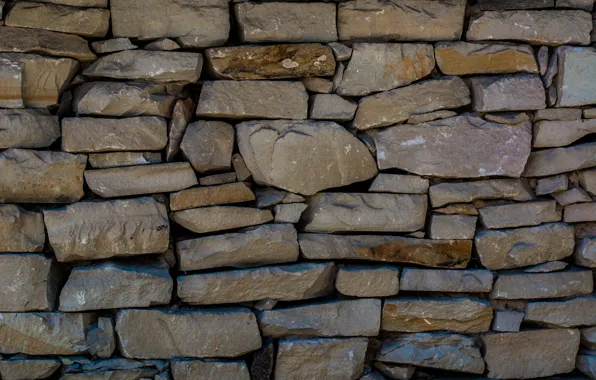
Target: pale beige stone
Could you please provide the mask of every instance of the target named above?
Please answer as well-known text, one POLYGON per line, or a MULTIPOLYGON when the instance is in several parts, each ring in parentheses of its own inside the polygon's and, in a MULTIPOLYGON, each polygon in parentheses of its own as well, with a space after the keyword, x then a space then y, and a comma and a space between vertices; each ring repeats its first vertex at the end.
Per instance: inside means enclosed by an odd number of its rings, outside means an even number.
POLYGON ((247 202, 255 200, 255 195, 245 183, 241 182, 225 184, 215 186, 190 188, 174 193, 170 194, 170 210, 175 211, 197 207, 247 202))
POLYGON ((270 210, 262 210, 245 207, 221 206, 213 206, 211 207, 194 208, 173 212, 170 216, 171 219, 185 228, 196 233, 205 233, 257 225, 266 223, 274 219, 270 210))

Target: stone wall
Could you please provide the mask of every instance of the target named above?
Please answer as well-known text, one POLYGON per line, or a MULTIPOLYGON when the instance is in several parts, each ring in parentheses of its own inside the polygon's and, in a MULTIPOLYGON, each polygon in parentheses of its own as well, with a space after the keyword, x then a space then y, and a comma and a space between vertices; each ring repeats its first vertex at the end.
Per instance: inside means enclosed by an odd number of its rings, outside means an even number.
POLYGON ((515 379, 596 379, 596 297, 593 284, 596 265, 596 50, 591 46, 593 0, 349 0, 338 2, 187 0, 40 0, 3 2, 0 32, 0 380, 248 380, 515 379))

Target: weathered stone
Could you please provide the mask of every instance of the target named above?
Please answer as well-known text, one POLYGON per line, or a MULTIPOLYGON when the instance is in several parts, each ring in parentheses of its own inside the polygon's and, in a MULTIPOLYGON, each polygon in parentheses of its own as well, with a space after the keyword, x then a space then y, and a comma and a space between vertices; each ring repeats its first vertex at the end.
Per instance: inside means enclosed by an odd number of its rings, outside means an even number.
POLYGON ((409 232, 418 230, 424 227, 427 208, 427 197, 423 195, 367 193, 318 193, 307 200, 308 208, 302 215, 302 220, 304 224, 303 230, 309 232, 321 232, 325 233, 342 232, 409 232))
POLYGON ((596 202, 587 203, 575 204, 565 207, 564 216, 564 221, 570 223, 583 222, 587 222, 596 221, 596 202))
POLYGON ((115 38, 107 40, 92 42, 91 45, 94 51, 99 54, 103 54, 117 52, 127 50, 133 50, 138 48, 137 46, 131 43, 130 39, 126 38, 115 38))
POLYGON ((483 374, 485 366, 480 350, 476 345, 473 338, 455 334, 437 333, 402 334, 396 339, 385 341, 378 352, 376 359, 382 362, 406 364, 451 371, 483 374))
POLYGON ((247 3, 236 4, 234 9, 239 28, 240 39, 245 42, 325 42, 337 40, 336 19, 336 4, 318 3, 303 3, 285 2, 247 3))
POLYGON ((483 117, 484 119, 502 124, 513 125, 530 121, 530 118, 527 113, 523 112, 518 113, 510 112, 498 112, 500 113, 484 114, 483 117))
POLYGON ((582 297, 577 297, 565 300, 557 301, 529 302, 526 308, 526 313, 525 320, 530 322, 542 324, 552 327, 573 327, 589 325, 596 325, 596 297, 592 296, 586 296, 582 297))
POLYGON ((270 380, 275 366, 276 345, 272 339, 265 339, 261 348, 252 354, 252 363, 250 369, 250 373, 252 380, 270 380))
POLYGON ((570 108, 558 108, 554 109, 547 109, 537 110, 534 114, 533 122, 537 122, 543 120, 578 120, 582 118, 582 112, 580 109, 570 108))
POLYGON ((535 265, 524 269, 524 272, 529 273, 546 273, 564 270, 569 265, 565 262, 561 261, 551 261, 535 265))
POLYGON ((260 312, 257 316, 260 328, 264 336, 276 338, 291 336, 347 337, 352 336, 378 336, 381 323, 381 299, 367 299, 332 301, 260 312))
POLYGON ((171 361, 170 367, 174 380, 192 380, 196 379, 207 380, 250 380, 250 376, 247 365, 244 361, 227 361, 205 360, 194 360, 176 359, 171 361))
POLYGON ((113 320, 108 317, 99 317, 96 325, 94 325, 86 332, 86 338, 88 349, 90 354, 101 358, 109 358, 114 352, 116 348, 116 340, 113 320))
POLYGON ((276 360, 274 377, 278 379, 291 380, 310 379, 343 380, 352 380, 359 379, 363 371, 365 356, 369 340, 365 338, 350 338, 348 339, 309 339, 305 340, 289 339, 280 340, 276 360))
POLYGON ((587 12, 571 10, 546 10, 542 11, 530 10, 519 11, 483 12, 478 16, 471 18, 466 37, 470 41, 487 40, 513 40, 527 42, 531 44, 554 46, 568 44, 586 45, 590 43, 590 33, 592 26, 591 15, 587 12), (552 20, 557 20, 556 27, 553 27, 552 20))
POLYGON ((120 351, 124 357, 146 359, 155 358, 168 359, 174 357, 237 357, 261 347, 261 339, 255 315, 248 309, 244 308, 222 309, 198 309, 174 311, 170 309, 145 309, 119 310, 116 320, 116 329, 119 340, 120 351), (151 330, 151 334, 146 333, 151 330))
POLYGON ((596 169, 592 170, 586 170, 578 172, 579 185, 584 189, 589 193, 596 196, 596 169))
POLYGON ((273 186, 301 194, 310 195, 329 188, 344 186, 372 178, 378 173, 375 162, 364 145, 344 128, 334 122, 288 121, 274 120, 276 121, 256 121, 239 123, 236 127, 239 150, 256 183, 268 186, 273 186))
POLYGON ((559 175, 555 176, 538 179, 535 191, 537 196, 543 195, 550 194, 567 190, 568 186, 568 177, 565 175, 559 175))
POLYGON ((23 353, 29 355, 80 355, 86 352, 85 332, 92 322, 91 315, 84 313, 35 312, 37 313, 0 313, 0 353, 5 354, 23 353))
POLYGON ((334 75, 332 78, 332 84, 333 82, 332 90, 335 91, 339 86, 343 78, 344 70, 345 72, 345 67, 344 63, 340 62, 337 62, 336 66, 336 70, 334 75))
POLYGON ((586 143, 563 148, 546 149, 534 152, 530 154, 526 167, 523 174, 524 177, 530 177, 547 176, 596 166, 596 142, 586 143))
POLYGON ((342 61, 349 60, 352 54, 353 49, 350 47, 338 42, 331 42, 327 45, 332 49, 334 54, 337 61, 342 61))
POLYGON ((335 265, 331 263, 303 263, 291 265, 266 267, 182 276, 178 277, 177 293, 182 302, 197 305, 231 303, 253 301, 265 299, 273 299, 283 301, 290 301, 314 298, 332 293, 335 274, 335 265))
POLYGON ((231 233, 181 241, 176 244, 179 267, 180 271, 198 270, 221 267, 232 267, 241 268, 276 264, 297 261, 299 253, 297 239, 297 234, 293 226, 284 224, 268 224, 237 233, 231 233))
POLYGON ((22 84, 23 80, 23 63, 18 61, 5 58, 0 58, 0 85, 2 89, 0 103, 0 107, 7 108, 24 108, 23 95, 23 88, 22 84))
POLYGON ((429 186, 429 179, 424 179, 418 176, 408 175, 402 175, 379 173, 375 178, 368 191, 373 192, 401 193, 408 194, 424 194, 428 192, 429 186))
POLYGON ((406 268, 402 270, 400 282, 400 289, 407 291, 457 292, 479 292, 483 293, 490 292, 493 285, 493 275, 490 271, 480 269, 458 270, 442 270, 422 269, 406 268))
POLYGON ((192 118, 194 111, 194 102, 190 99, 181 99, 176 102, 173 109, 172 116, 168 129, 168 141, 166 147, 166 160, 169 162, 173 161, 174 157, 180 150, 180 145, 189 123, 192 118))
POLYGON ((433 209, 433 212, 441 214, 450 215, 459 215, 457 214, 466 215, 478 215, 478 212, 475 206, 471 204, 453 204, 446 207, 441 208, 437 209, 433 209))
POLYGON ((352 56, 345 71, 341 82, 336 91, 339 95, 354 96, 363 96, 374 92, 390 90, 394 88, 408 85, 413 82, 430 74, 435 66, 433 46, 428 44, 374 43, 354 43, 352 56))
POLYGON ((168 38, 163 38, 156 40, 144 46, 145 51, 146 50, 155 51, 170 51, 180 49, 181 47, 178 43, 168 38))
POLYGON ((238 119, 253 119, 257 118, 266 119, 307 119, 308 95, 301 82, 273 81, 206 81, 202 88, 197 111, 197 116, 238 119))
POLYGON ((518 203, 514 203, 484 207, 479 209, 480 221, 484 227, 491 229, 538 225, 542 223, 555 222, 560 221, 562 217, 562 210, 558 209, 555 200, 550 201, 541 201, 518 203))
POLYGON ((237 181, 237 177, 235 172, 216 174, 200 178, 199 182, 201 186, 211 186, 225 184, 229 183, 233 183, 237 181))
POLYGON ((533 110, 546 108, 544 87, 539 76, 534 74, 515 74, 517 75, 472 77, 470 80, 470 87, 472 95, 472 101, 473 109, 478 112, 512 111, 519 110, 533 110))
POLYGON ((482 336, 485 349, 485 358, 489 378, 510 379, 521 379, 541 377, 570 372, 575 368, 575 357, 579 348, 580 335, 578 330, 572 329, 546 329, 544 330, 527 331, 516 333, 507 333, 489 334, 482 336))
POLYGON ((431 240, 392 236, 356 235, 299 234, 299 242, 302 254, 307 259, 321 260, 338 259, 390 262, 408 263, 439 268, 465 268, 470 258, 472 245, 471 241, 459 240, 431 240))
POLYGON ((492 330, 500 332, 519 332, 521 324, 525 316, 524 312, 517 311, 513 310, 495 310, 492 326, 492 330))
POLYGON ((432 239, 473 239, 476 227, 478 217, 474 216, 460 215, 440 215, 432 214, 430 221, 430 227, 428 236, 432 239))
POLYGON ((484 44, 459 41, 457 42, 441 42, 435 45, 435 55, 438 67, 443 74, 450 75, 491 74, 504 74, 520 72, 538 73, 538 69, 532 48, 526 45, 484 44))
POLYGON ((61 357, 64 367, 63 371, 64 375, 60 380, 96 380, 110 378, 127 380, 140 379, 165 380, 169 379, 167 367, 168 362, 155 360, 133 360, 121 358, 115 358, 104 360, 91 361, 91 360, 79 357, 71 359, 66 357, 61 357))
POLYGON ((557 0, 556 3, 556 8, 569 8, 582 9, 586 11, 591 12, 593 8, 593 6, 594 0, 557 0))
POLYGON ((63 152, 43 151, 38 151, 22 149, 9 149, 0 153, 0 203, 69 203, 78 201, 84 194, 83 187, 83 173, 87 159, 85 155, 75 155, 63 152))
POLYGON ((577 242, 573 257, 575 264, 585 267, 596 268, 596 237, 585 237, 577 242))
POLYGON ((339 269, 335 283, 336 289, 341 293, 348 296, 363 297, 383 297, 392 296, 398 294, 399 288, 399 272, 398 268, 390 266, 379 267, 377 266, 342 266, 339 269))
POLYGON ((309 110, 310 119, 321 120, 327 120, 348 121, 354 118, 354 115, 358 107, 356 103, 350 100, 347 100, 335 94, 319 94, 311 97, 310 101, 311 103, 309 110))
POLYGON ((558 74, 555 81, 557 89, 558 97, 556 107, 572 107, 592 104, 596 103, 596 91, 593 90, 596 83, 593 78, 596 73, 596 50, 592 48, 565 47, 558 50, 558 74))
POLYGON ((492 270, 508 269, 538 264, 549 261, 563 259, 573 254, 574 242, 574 227, 563 223, 550 223, 534 227, 505 230, 482 230, 477 233, 475 240, 475 246, 482 265, 492 270))
POLYGON ((496 280, 491 294, 491 298, 496 299, 510 299, 555 298, 566 297, 591 293, 593 289, 593 281, 591 271, 587 270, 574 270, 548 273, 529 273, 521 272, 501 273, 496 280))
POLYGON ((576 203, 580 203, 591 202, 592 198, 583 189, 574 187, 566 191, 559 192, 552 194, 553 197, 560 205, 565 206, 576 203))
POLYGON ((308 206, 302 203, 292 203, 290 204, 285 204, 275 205, 274 208, 275 219, 273 220, 277 223, 297 223, 300 221, 302 213, 305 211, 308 206))
POLYGON ((245 202, 255 200, 255 196, 248 186, 242 182, 241 182, 209 187, 197 187, 184 190, 170 194, 170 210, 175 211, 197 207, 226 204, 245 202))
POLYGON ((53 4, 47 4, 32 2, 18 1, 10 11, 5 19, 6 26, 10 26, 41 29, 72 34, 76 34, 87 37, 103 37, 107 34, 110 24, 110 13, 107 9, 91 8, 82 8, 53 4))
POLYGON ((596 350, 581 350, 578 354, 576 360, 576 368, 590 378, 596 377, 596 350))
POLYGON ((6 380, 26 380, 45 379, 49 377, 60 368, 61 364, 59 360, 50 358, 44 359, 14 358, 9 358, 11 359, 0 360, 0 376, 6 380))
POLYGON ((171 116, 176 98, 165 93, 165 86, 160 84, 142 83, 100 82, 86 82, 79 86, 74 92, 73 110, 78 114, 113 116, 128 116, 149 115, 167 117, 171 116))
POLYGON ((406 366, 391 364, 380 362, 374 362, 374 368, 378 369, 380 372, 390 379, 401 380, 409 380, 414 375, 416 367, 412 366, 406 366))
POLYGON ((196 82, 200 75, 202 68, 203 60, 202 55, 197 53, 177 52, 168 52, 137 50, 127 50, 101 57, 83 72, 84 75, 92 78, 103 77, 118 79, 135 79, 162 82, 196 82))
POLYGON ((516 179, 493 179, 491 180, 485 180, 469 182, 446 182, 431 186, 429 192, 431 203, 433 207, 439 207, 450 203, 471 202, 478 199, 503 199, 519 201, 527 201, 532 199, 531 191, 524 181, 516 179))
POLYGON ((205 121, 201 120, 188 125, 180 146, 183 154, 197 172, 204 173, 216 171, 228 171, 231 167, 231 158, 234 145, 234 128, 229 124, 219 121, 205 121))
POLYGON ((557 90, 554 84, 547 88, 547 105, 550 107, 554 107, 556 103, 557 99, 557 90))
POLYGON ((209 207, 195 208, 178 211, 171 213, 170 218, 183 227, 191 231, 198 233, 205 233, 257 225, 266 223, 274 219, 271 211, 245 207, 223 206, 213 206, 209 207))
POLYGON ((499 11, 503 10, 530 9, 551 8, 555 6, 555 0, 477 0, 476 5, 479 10, 495 10, 499 11))
POLYGON ((454 0, 438 2, 430 0, 400 0, 390 3, 377 0, 369 1, 354 0, 340 3, 338 11, 338 28, 340 40, 390 40, 413 41, 424 40, 429 41, 456 40, 461 37, 463 27, 466 2, 461 0, 454 0))
POLYGON ((198 184, 195 174, 188 162, 170 163, 150 165, 144 165, 104 169, 90 170, 85 171, 85 180, 90 189, 95 193, 104 198, 144 194, 172 192, 181 190, 198 184))
POLYGON ((594 350, 596 349, 596 326, 585 328, 584 328, 580 330, 581 338, 581 344, 585 347, 589 349, 594 350))
POLYGON ((536 56, 536 61, 538 65, 539 73, 542 77, 545 75, 548 67, 549 57, 549 48, 546 46, 541 46, 538 50, 536 56))
POLYGON ((57 117, 41 111, 37 112, 34 110, 20 110, 0 109, 0 125, 2 125, 2 129, 0 129, 0 149, 15 148, 41 148, 49 146, 60 136, 60 125, 57 117))
POLYGON ((591 108, 587 109, 584 109, 583 112, 583 117, 587 119, 591 119, 596 118, 596 108, 591 108))
POLYGON ((418 124, 427 122, 435 120, 449 118, 457 115, 457 113, 453 111, 442 110, 440 111, 435 111, 421 114, 417 115, 413 115, 408 118, 406 122, 408 124, 418 124))
POLYGON ((383 306, 381 330, 386 331, 411 332, 419 332, 445 330, 462 333, 477 333, 489 331, 493 315, 492 307, 489 302, 477 300, 466 297, 460 298, 419 298, 387 299, 383 306))
POLYGON ((43 221, 43 217, 41 213, 27 211, 15 205, 0 205, 0 252, 42 252, 45 241, 45 229, 43 221))
POLYGON ((558 60, 559 52, 562 52, 563 46, 558 48, 554 49, 549 59, 548 65, 546 73, 542 77, 544 87, 549 89, 549 99, 551 96, 550 91, 554 89, 554 99, 549 106, 554 106, 554 103, 556 103, 557 91, 556 86, 553 85, 553 81, 558 73, 559 67, 558 60))
POLYGON ((153 116, 140 116, 142 117, 121 118, 117 119, 111 118, 97 118, 83 117, 62 119, 62 150, 69 152, 80 152, 84 153, 95 152, 104 152, 133 150, 161 150, 166 146, 167 138, 167 127, 165 119, 153 116))
POLYGON ((400 125, 382 130, 374 137, 377 150, 377 161, 380 170, 397 168, 420 175, 430 175, 440 177, 482 177, 494 175, 513 177, 519 177, 524 169, 531 147, 531 123, 527 123, 511 126, 488 122, 476 116, 468 114, 417 125, 400 125), (461 141, 475 141, 475 144, 469 144, 465 150, 461 149, 461 141))
POLYGON ((308 77, 301 80, 302 83, 308 91, 316 93, 325 94, 330 94, 333 90, 333 82, 327 79, 316 77, 308 77))
POLYGON ((161 152, 114 152, 112 153, 108 153, 90 154, 88 158, 92 167, 100 169, 105 168, 140 165, 157 164, 161 163, 161 152))
POLYGON ((533 142, 533 147, 538 148, 564 146, 568 145, 589 134, 596 133, 596 119, 591 119, 587 120, 563 121, 540 121, 534 124, 533 133, 534 137, 533 142))

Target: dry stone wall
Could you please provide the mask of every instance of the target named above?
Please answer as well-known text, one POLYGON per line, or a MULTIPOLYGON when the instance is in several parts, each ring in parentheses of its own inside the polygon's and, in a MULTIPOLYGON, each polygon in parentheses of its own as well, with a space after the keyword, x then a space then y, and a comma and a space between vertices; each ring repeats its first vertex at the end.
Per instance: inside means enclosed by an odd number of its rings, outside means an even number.
POLYGON ((0 0, 0 316, 0 380, 215 380, 596 379, 596 297, 593 284, 596 265, 596 55, 591 0, 348 0, 336 2, 209 0, 0 0))

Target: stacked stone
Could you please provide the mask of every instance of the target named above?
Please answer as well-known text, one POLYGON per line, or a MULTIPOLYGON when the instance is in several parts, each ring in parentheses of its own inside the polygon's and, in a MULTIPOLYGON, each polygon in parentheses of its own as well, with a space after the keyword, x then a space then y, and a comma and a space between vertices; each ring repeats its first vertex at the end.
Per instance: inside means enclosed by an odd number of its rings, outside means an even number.
POLYGON ((339 2, 263 2, 211 0, 16 0, 5 5, 0 33, 0 355, 0 379, 151 379, 328 380, 438 378, 596 378, 596 296, 593 291, 596 262, 596 56, 592 18, 593 0, 350 0, 339 2))

